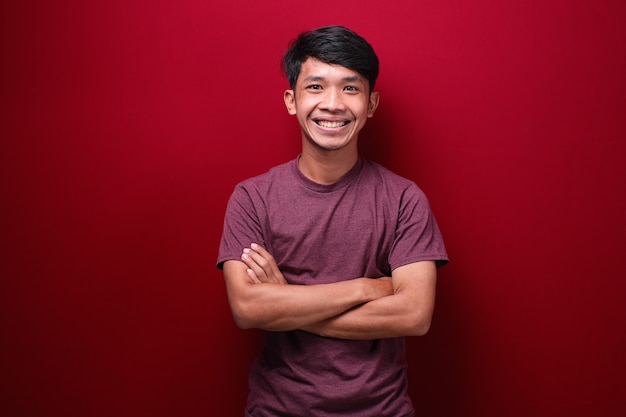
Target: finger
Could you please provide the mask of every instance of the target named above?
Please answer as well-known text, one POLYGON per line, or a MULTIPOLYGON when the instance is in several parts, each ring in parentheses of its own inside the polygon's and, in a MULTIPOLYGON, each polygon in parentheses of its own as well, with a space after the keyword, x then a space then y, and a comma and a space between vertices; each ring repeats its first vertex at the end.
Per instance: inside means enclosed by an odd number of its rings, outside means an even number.
POLYGON ((269 275, 276 272, 277 268, 274 258, 267 251, 263 250, 255 250, 254 248, 250 248, 248 251, 244 251, 259 267, 263 269, 266 274, 269 275))
POLYGON ((253 270, 249 268, 246 271, 247 274, 253 282, 257 284, 262 283, 262 281, 260 281, 253 270))
POLYGON ((265 258, 269 259, 273 259, 272 255, 263 247, 260 245, 256 243, 251 243, 250 248, 254 251, 258 253, 265 258))
POLYGON ((272 274, 277 275, 282 275, 275 260, 273 256, 259 244, 253 243, 251 245, 251 251, 259 255, 261 257, 254 257, 255 261, 265 270, 268 275, 272 274))
POLYGON ((246 264, 246 266, 250 269, 255 273, 256 278, 262 281, 266 278, 266 272, 263 268, 252 255, 254 254, 248 249, 244 249, 244 254, 243 252, 241 256, 241 260, 246 264))
POLYGON ((244 249, 244 253, 248 255, 255 264, 250 266, 257 272, 257 278, 262 282, 269 282, 281 284, 287 284, 273 256, 259 244, 252 243, 250 248, 244 249), (259 274, 259 267, 263 272, 259 274))

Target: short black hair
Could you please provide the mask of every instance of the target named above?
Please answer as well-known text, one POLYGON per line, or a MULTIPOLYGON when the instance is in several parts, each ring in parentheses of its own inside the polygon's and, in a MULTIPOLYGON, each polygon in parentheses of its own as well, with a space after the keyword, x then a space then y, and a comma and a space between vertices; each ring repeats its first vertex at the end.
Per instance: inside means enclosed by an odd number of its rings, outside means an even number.
POLYGON ((327 26, 301 33, 298 37, 290 42, 289 47, 283 58, 282 67, 292 89, 295 89, 297 79, 300 73, 302 64, 310 57, 317 59, 325 63, 343 66, 360 74, 368 80, 370 93, 373 91, 379 70, 379 61, 371 45, 363 38, 351 30, 341 26, 327 26))

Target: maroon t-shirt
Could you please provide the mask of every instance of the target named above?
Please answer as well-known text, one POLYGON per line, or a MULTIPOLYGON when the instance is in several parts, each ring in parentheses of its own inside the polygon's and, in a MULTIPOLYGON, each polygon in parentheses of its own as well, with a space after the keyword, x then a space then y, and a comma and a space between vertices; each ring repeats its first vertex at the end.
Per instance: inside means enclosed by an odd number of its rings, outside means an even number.
MULTIPOLYGON (((370 161, 359 159, 356 165, 338 181, 331 185, 321 185, 310 180, 300 173, 296 159, 276 167, 264 174, 244 181, 236 187, 228 203, 218 260, 218 268, 227 260, 239 260, 243 249, 254 242, 264 246, 274 257, 289 284, 311 285, 367 277, 391 276, 392 269, 415 262, 433 259, 439 265, 447 264, 447 255, 441 235, 424 194, 415 184, 370 161)), ((401 417, 414 415, 413 406, 407 394, 405 348, 404 338, 359 341, 325 338, 301 331, 265 332, 265 344, 251 370, 246 415, 256 417, 299 416, 401 417)))

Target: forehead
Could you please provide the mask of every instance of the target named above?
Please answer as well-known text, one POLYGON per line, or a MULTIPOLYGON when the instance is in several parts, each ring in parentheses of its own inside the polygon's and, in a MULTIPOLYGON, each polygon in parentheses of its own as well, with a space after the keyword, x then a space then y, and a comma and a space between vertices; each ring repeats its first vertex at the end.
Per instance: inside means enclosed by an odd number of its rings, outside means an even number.
POLYGON ((314 58, 308 57, 302 64, 298 80, 300 82, 311 80, 342 81, 359 82, 364 83, 365 79, 362 75, 355 71, 346 67, 339 65, 326 63, 314 58))

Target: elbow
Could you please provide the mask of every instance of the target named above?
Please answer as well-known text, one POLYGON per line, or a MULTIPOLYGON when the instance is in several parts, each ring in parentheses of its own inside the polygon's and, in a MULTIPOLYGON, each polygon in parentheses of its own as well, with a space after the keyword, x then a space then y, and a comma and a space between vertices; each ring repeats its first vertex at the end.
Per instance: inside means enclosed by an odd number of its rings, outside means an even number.
POLYGON ((423 336, 427 334, 430 329, 432 321, 432 314, 415 314, 410 321, 410 325, 407 332, 409 336, 423 336))
POLYGON ((254 328, 253 324, 248 320, 244 317, 241 316, 234 313, 233 314, 233 318, 235 322, 235 323, 239 328, 244 330, 254 328))
POLYGON ((253 301, 245 301, 241 300, 231 304, 231 312, 236 325, 241 329, 245 330, 250 329, 258 329, 272 331, 294 330, 282 328, 280 321, 267 315, 263 310, 258 308, 258 303, 254 303, 253 301))
POLYGON ((238 302, 234 303, 231 303, 231 311, 235 324, 241 329, 249 329, 258 327, 257 323, 253 320, 254 314, 250 310, 249 306, 248 306, 243 302, 238 302))
POLYGON ((414 329, 414 336, 423 336, 427 334, 430 329, 430 322, 426 323, 423 323, 418 326, 415 328, 414 329))

